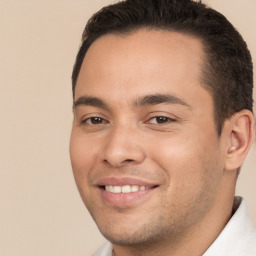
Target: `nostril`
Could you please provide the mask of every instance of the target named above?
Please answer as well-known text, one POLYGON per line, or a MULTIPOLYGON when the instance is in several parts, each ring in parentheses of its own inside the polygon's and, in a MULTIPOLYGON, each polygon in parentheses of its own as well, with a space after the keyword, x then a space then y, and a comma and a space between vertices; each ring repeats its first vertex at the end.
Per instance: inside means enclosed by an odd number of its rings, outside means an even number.
POLYGON ((111 161, 107 161, 109 160, 105 159, 103 160, 106 165, 116 167, 120 167, 131 164, 137 162, 132 159, 127 159, 123 161, 119 162, 111 161))

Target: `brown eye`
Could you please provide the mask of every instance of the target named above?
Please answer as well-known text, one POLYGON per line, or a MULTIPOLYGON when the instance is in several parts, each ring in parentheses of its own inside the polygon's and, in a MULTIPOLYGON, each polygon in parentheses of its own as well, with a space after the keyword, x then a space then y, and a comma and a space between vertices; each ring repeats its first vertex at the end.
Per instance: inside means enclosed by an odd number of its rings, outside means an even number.
POLYGON ((157 116, 155 117, 154 117, 150 119, 150 123, 158 124, 162 124, 175 121, 176 120, 163 116, 157 116))
POLYGON ((99 117, 92 117, 86 120, 88 121, 88 122, 92 124, 99 124, 103 123, 104 119, 99 117))
POLYGON ((159 123, 165 123, 169 121, 169 118, 162 116, 158 116, 160 117, 156 117, 156 122, 159 123))
POLYGON ((89 125, 95 125, 105 123, 107 122, 102 118, 100 117, 91 117, 89 118, 88 118, 82 121, 81 124, 86 125, 86 124, 89 125))
POLYGON ((83 130, 89 132, 96 132, 102 130, 103 130, 108 127, 109 127, 109 121, 106 119, 99 116, 92 116, 90 117, 84 118, 84 119, 80 121, 80 125, 83 130))

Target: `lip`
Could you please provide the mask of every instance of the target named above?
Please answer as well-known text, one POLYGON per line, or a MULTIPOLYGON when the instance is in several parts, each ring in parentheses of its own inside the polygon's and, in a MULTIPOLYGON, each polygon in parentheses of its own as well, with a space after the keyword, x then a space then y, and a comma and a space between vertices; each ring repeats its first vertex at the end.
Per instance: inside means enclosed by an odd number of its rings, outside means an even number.
POLYGON ((156 184, 138 179, 130 177, 107 177, 99 180, 96 185, 99 186, 103 186, 107 185, 107 186, 111 185, 116 186, 133 185, 149 187, 154 187, 159 185, 157 184, 156 184))
POLYGON ((156 184, 138 179, 129 177, 108 177, 100 180, 97 184, 100 194, 103 203, 113 207, 117 207, 121 209, 130 208, 136 207, 142 205, 142 203, 148 200, 149 200, 149 198, 157 188, 159 184, 156 184), (114 193, 104 190, 104 186, 108 185, 117 186, 134 185, 147 187, 147 189, 129 193, 114 193))

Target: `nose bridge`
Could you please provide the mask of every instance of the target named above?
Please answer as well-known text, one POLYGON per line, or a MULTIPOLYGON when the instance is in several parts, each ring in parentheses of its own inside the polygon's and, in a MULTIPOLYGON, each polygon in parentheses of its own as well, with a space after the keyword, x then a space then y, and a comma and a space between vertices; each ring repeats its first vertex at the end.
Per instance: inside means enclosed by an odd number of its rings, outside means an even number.
POLYGON ((129 163, 129 164, 133 163, 133 164, 142 162, 145 158, 145 154, 143 150, 143 145, 141 145, 139 138, 139 133, 137 128, 129 126, 126 124, 119 124, 112 128, 107 138, 104 153, 104 161, 113 166, 121 166, 129 163))

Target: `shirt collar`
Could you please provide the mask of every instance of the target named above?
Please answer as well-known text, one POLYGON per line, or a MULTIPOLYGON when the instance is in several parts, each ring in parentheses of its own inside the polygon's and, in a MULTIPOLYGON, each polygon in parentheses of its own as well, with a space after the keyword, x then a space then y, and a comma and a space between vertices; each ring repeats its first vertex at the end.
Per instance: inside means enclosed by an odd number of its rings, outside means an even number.
POLYGON ((235 197, 233 209, 233 215, 221 233, 214 242, 202 256, 227 256, 256 255, 256 230, 249 215, 244 199, 240 197, 235 197))

